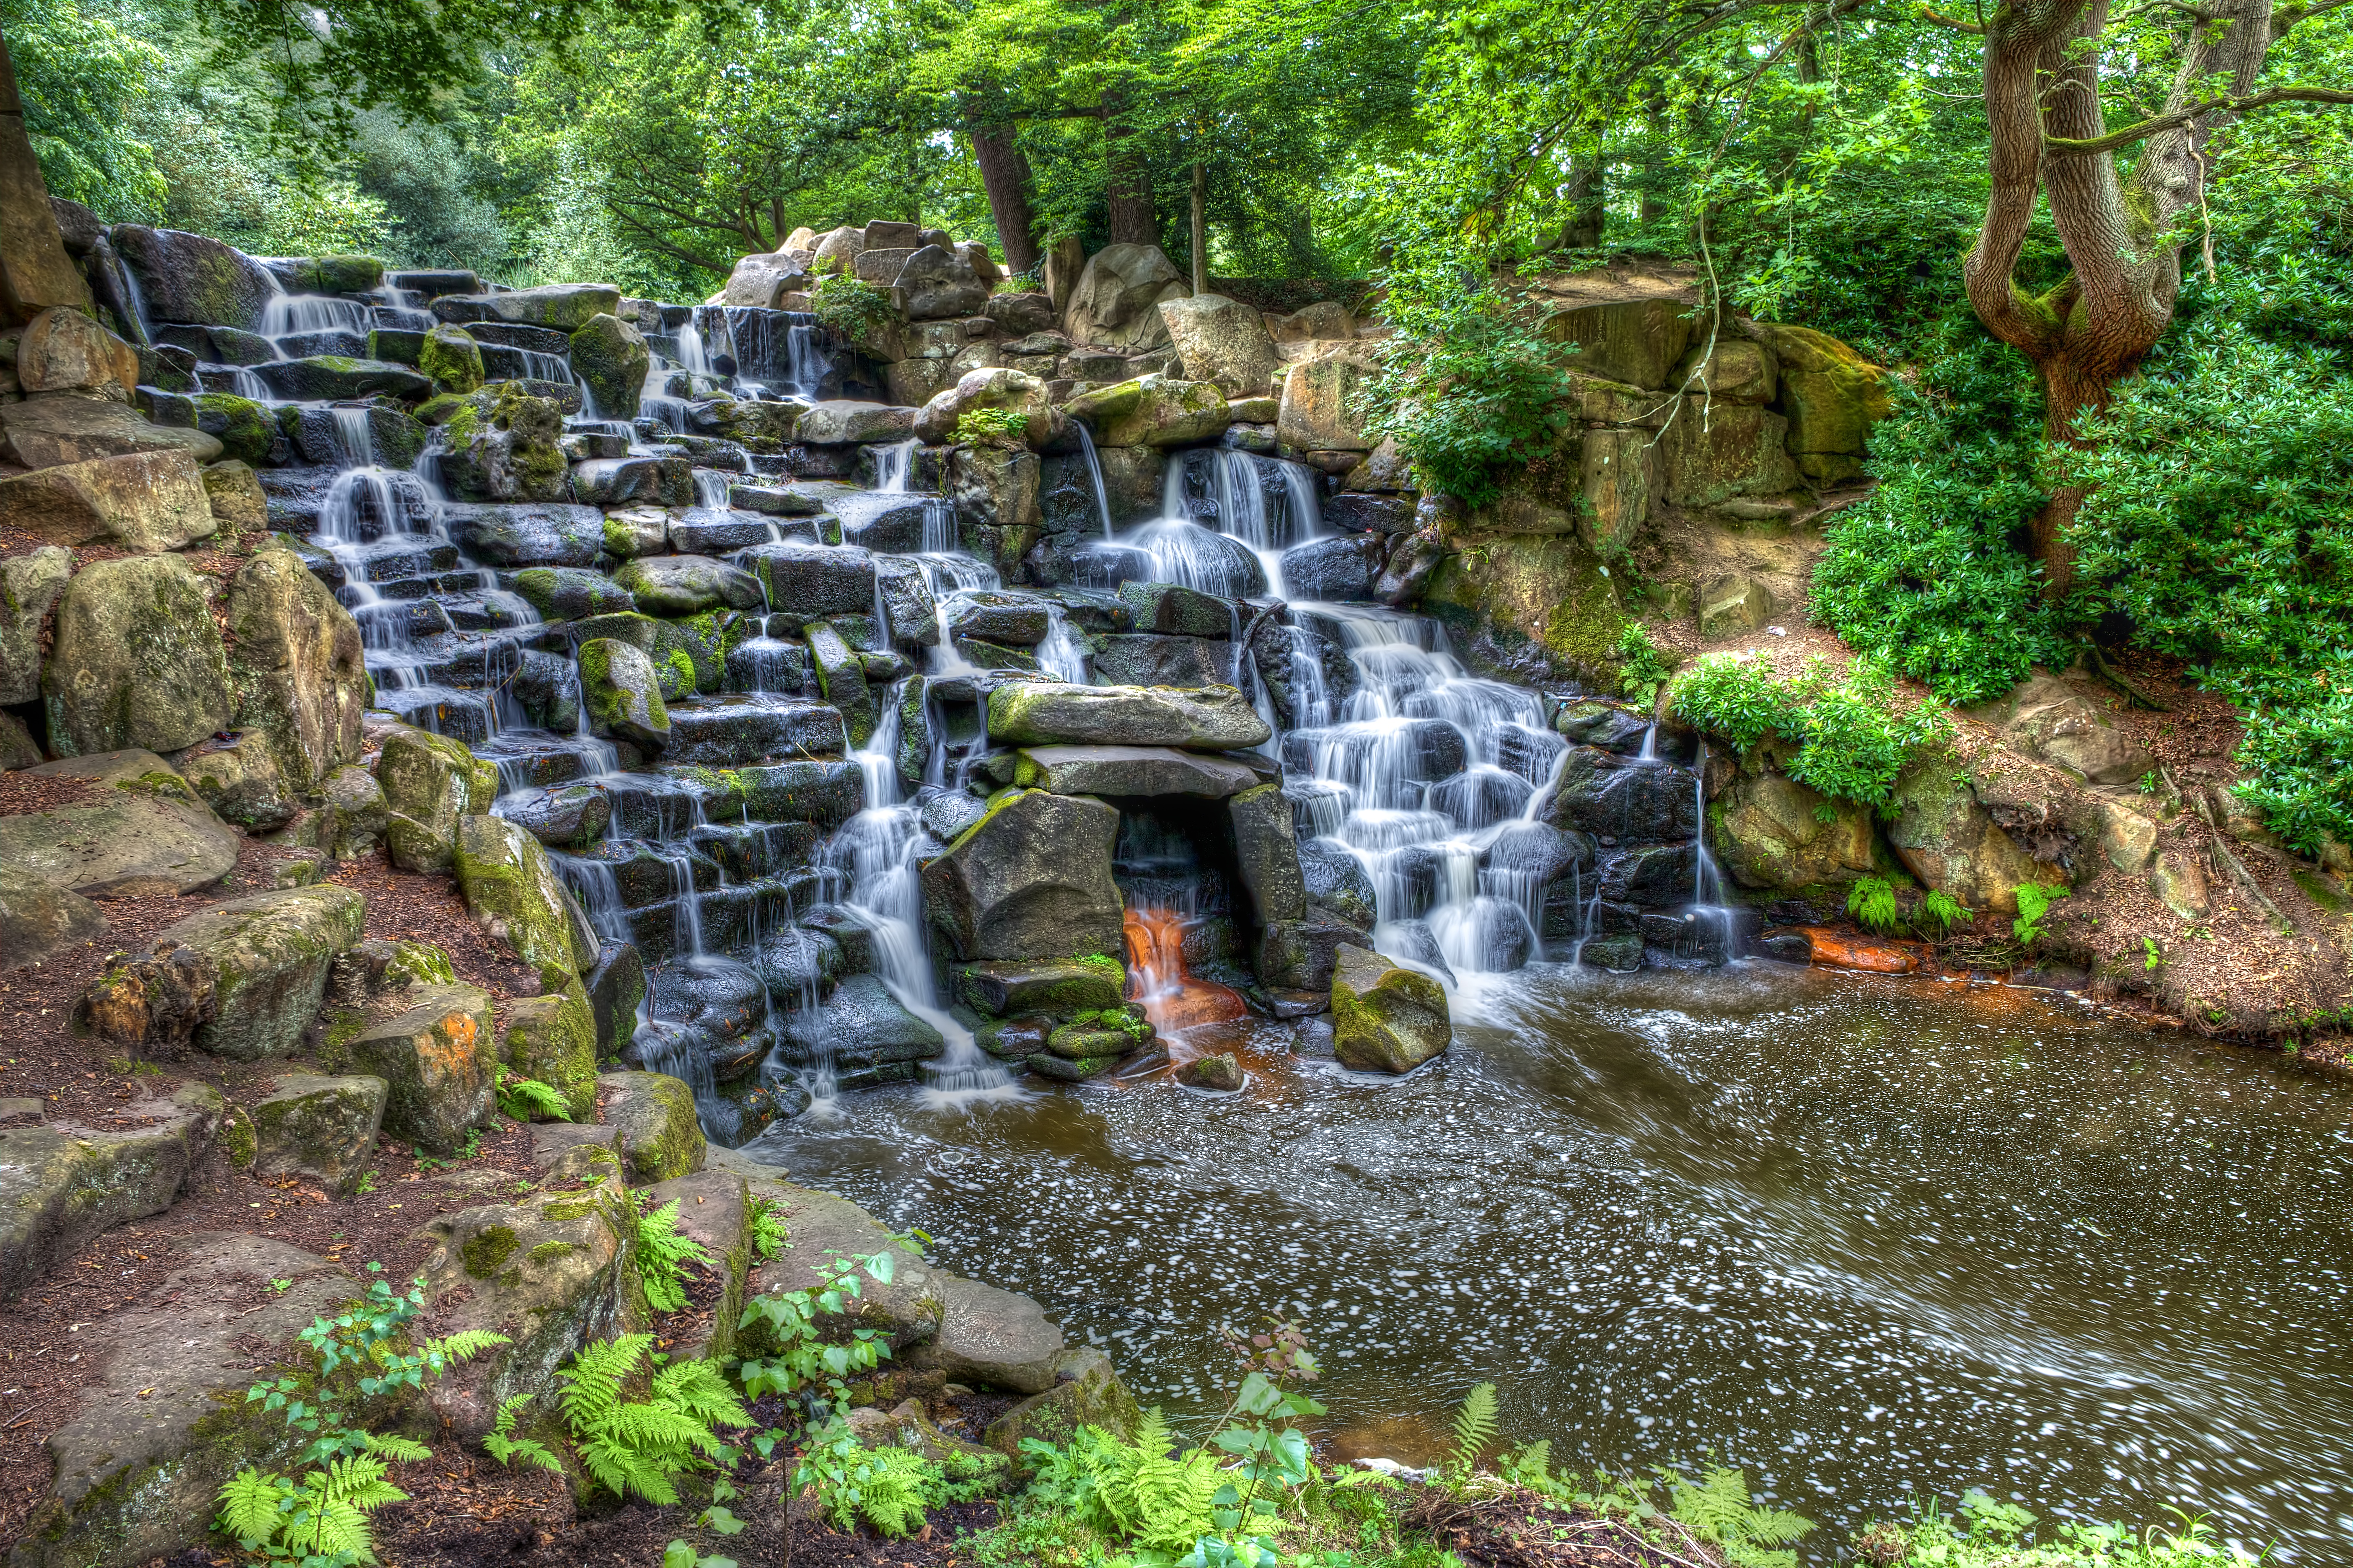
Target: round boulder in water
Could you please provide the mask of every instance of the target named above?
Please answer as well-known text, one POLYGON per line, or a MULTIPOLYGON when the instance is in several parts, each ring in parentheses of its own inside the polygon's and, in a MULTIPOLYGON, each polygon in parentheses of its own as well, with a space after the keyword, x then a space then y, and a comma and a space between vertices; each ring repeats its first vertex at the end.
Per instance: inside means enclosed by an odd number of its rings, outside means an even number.
POLYGON ((1349 946, 1339 949, 1332 986, 1335 1055, 1342 1065, 1357 1070, 1400 1074, 1409 1072, 1445 1051, 1451 1042, 1451 1017, 1443 988, 1429 975, 1405 968, 1369 950, 1349 946))
POLYGON ((667 741, 671 726, 654 666, 648 655, 628 644, 611 638, 596 638, 583 644, 578 652, 580 685, 593 727, 600 733, 617 735, 658 746, 667 741))

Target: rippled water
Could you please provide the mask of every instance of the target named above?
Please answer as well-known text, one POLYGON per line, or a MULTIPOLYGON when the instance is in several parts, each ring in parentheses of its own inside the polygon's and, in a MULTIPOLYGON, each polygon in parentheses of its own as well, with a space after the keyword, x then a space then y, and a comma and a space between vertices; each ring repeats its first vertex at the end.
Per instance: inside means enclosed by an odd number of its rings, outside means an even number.
POLYGON ((1244 1093, 1211 1098, 1154 1077, 946 1113, 892 1091, 846 1099, 841 1121, 782 1124, 747 1151, 932 1236, 948 1267, 1038 1295, 1074 1334, 1104 1344, 1141 1397, 1198 1415, 1226 1374, 1214 1331, 1272 1313, 1303 1318, 1329 1370, 1321 1389, 1344 1443, 1412 1458, 1474 1382, 1497 1380, 1509 1436, 1549 1438, 1560 1461, 1620 1468, 1724 1456, 1775 1498, 1823 1521, 1816 1558, 1866 1518, 1977 1484, 2048 1512, 2158 1522, 2163 1504, 2215 1508, 2239 1540, 2281 1542, 2284 1562, 2337 1562, 2353 1522, 2340 1482, 2353 1458, 2353 1354, 2339 1348, 2353 1184, 2353 1087, 2278 1058, 2122 1027, 2033 994, 1747 966, 1719 973, 1607 977, 1549 966, 1492 983, 1459 1009, 1456 1049, 1405 1081, 1368 1081, 1284 1048, 1285 1034, 1263 1026, 1244 1093))

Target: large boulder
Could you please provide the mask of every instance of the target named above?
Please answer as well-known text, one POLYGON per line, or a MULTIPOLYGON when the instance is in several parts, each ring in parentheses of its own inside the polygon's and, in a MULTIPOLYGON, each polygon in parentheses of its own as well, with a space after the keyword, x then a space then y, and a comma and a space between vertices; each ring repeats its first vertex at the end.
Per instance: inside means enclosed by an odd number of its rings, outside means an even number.
POLYGON ((1969 717, 1995 727, 2010 748, 2055 765, 2095 784, 2135 784, 2157 766, 2156 758, 2081 692, 2056 676, 2039 675, 1998 700, 1965 710, 1969 717))
POLYGON ((1335 1053, 1341 1065, 1358 1070, 1398 1074, 1409 1072, 1443 1052, 1451 1042, 1451 1018, 1443 988, 1431 976, 1401 966, 1366 949, 1346 944, 1337 951, 1331 989, 1335 1053))
MULTIPOLYGON (((322 1004, 333 959, 360 942, 364 924, 364 900, 350 889, 316 884, 232 900, 171 925, 155 938, 150 952, 183 964, 192 954, 213 996, 209 1018, 195 1031, 194 1044, 213 1055, 248 1061, 287 1056, 299 1048, 322 1004)), ((123 1026, 107 1026, 104 1020, 143 1009, 143 985, 136 960, 101 974, 84 1003, 94 1027, 121 1041, 130 1033, 123 1026)))
POLYGON ((1376 443, 1364 430, 1355 405, 1366 371, 1363 357, 1355 351, 1341 351, 1292 365, 1284 378, 1277 416, 1277 437, 1282 444, 1306 450, 1371 452, 1376 443))
POLYGON ((1696 405, 1688 401, 1659 442, 1661 479, 1664 499, 1678 507, 1711 507, 1739 498, 1778 495, 1799 486, 1799 475, 1788 453, 1786 420, 1773 410, 1755 405, 1725 402, 1708 408, 1703 416, 1696 405))
POLYGON ((1572 746, 1557 773, 1547 819, 1552 826, 1631 842, 1651 842, 1689 838, 1699 831, 1698 779, 1692 771, 1669 764, 1634 762, 1589 746, 1572 746))
POLYGON ((1544 335, 1552 342, 1573 345, 1567 360, 1577 369, 1609 381, 1644 389, 1664 388, 1686 352, 1693 330, 1687 303, 1670 298, 1645 298, 1584 304, 1553 313, 1544 323, 1544 335))
POLYGON ((1293 601, 1370 602, 1386 557, 1386 535, 1366 532, 1313 541, 1286 549, 1280 559, 1284 595, 1293 601))
POLYGON ((139 382, 139 357, 135 349, 77 309, 53 308, 37 313, 24 328, 16 345, 16 374, 19 388, 25 393, 80 392, 127 403, 139 382))
POLYGON ((586 386, 595 416, 626 421, 636 417, 651 358, 644 335, 634 325, 613 314, 602 313, 592 316, 570 335, 571 365, 586 386))
POLYGON ((38 469, 107 457, 140 452, 185 451, 200 463, 215 461, 225 454, 223 440, 198 427, 165 427, 150 422, 132 406, 76 394, 47 394, 0 405, 0 452, 24 468, 38 469))
POLYGON ((775 252, 746 254, 738 259, 722 290, 721 303, 732 308, 780 309, 784 295, 807 291, 812 284, 811 256, 807 251, 786 247, 775 252))
POLYGON ((1149 634, 1114 634, 1097 638, 1091 667, 1096 681, 1106 685, 1197 689, 1230 684, 1234 678, 1233 645, 1228 641, 1199 637, 1149 634))
POLYGON ((827 401, 809 405, 800 416, 797 430, 797 438, 806 445, 837 446, 899 441, 913 434, 917 408, 856 401, 827 401))
POLYGON ((107 236, 115 251, 135 276, 147 313, 153 321, 226 326, 253 332, 260 328, 269 299, 281 291, 278 282, 259 262, 219 240, 190 233, 131 224, 112 226, 107 236))
POLYGON ((992 563, 1002 580, 1015 580, 1021 562, 1036 542, 1042 517, 1038 496, 1043 469, 1036 454, 992 446, 957 446, 950 459, 947 489, 955 506, 965 550, 992 563))
POLYGON ((937 1333, 911 1352, 902 1363, 918 1371, 938 1370, 950 1379, 976 1388, 999 1389, 1024 1394, 1040 1394, 1055 1385, 1057 1370, 1067 1348, 1062 1331, 1030 1297, 944 1273, 941 1277, 942 1317, 937 1333))
POLYGON ((926 443, 940 444, 951 441, 965 413, 978 409, 1004 410, 1022 416, 1024 439, 1034 447, 1051 439, 1060 428, 1057 411, 1047 395, 1045 384, 1037 377, 1018 370, 982 367, 966 373, 954 385, 931 398, 917 415, 913 432, 926 443))
POLYGON ((940 245, 928 245, 916 249, 901 267, 892 285, 892 300, 907 319, 913 321, 970 318, 980 314, 987 303, 990 289, 965 259, 940 245))
MULTIPOLYGON (((528 395, 517 382, 499 382, 464 400, 447 400, 454 404, 441 421, 446 446, 439 461, 443 479, 455 495, 464 500, 560 501, 571 499, 568 465, 561 445, 564 412, 557 400, 528 395)), ((442 411, 429 405, 423 412, 428 418, 442 411)))
POLYGON ((452 505, 444 510, 443 521, 452 541, 479 560, 497 567, 587 567, 596 562, 606 534, 603 518, 595 507, 568 503, 501 505, 452 505))
POLYGON ((145 1126, 127 1130, 88 1124, 68 1116, 29 1127, 0 1128, 0 1300, 12 1300, 112 1226, 169 1208, 185 1180, 207 1152, 227 1110, 223 1097, 208 1085, 190 1082, 164 1100, 142 1102, 145 1126))
POLYGON ((358 1187, 375 1148, 389 1092, 385 1079, 367 1075, 335 1077, 294 1072, 275 1078, 266 1094, 235 1109, 227 1139, 236 1162, 259 1178, 290 1176, 317 1184, 332 1198, 349 1198, 358 1187))
POLYGON ((89 460, 0 479, 0 527, 12 527, 54 544, 89 544, 99 541, 140 553, 175 550, 219 531, 200 469, 185 452, 127 452, 121 457, 93 457, 89 460))
POLYGON ((473 1438, 491 1429, 504 1403, 519 1394, 543 1398, 557 1385, 555 1373, 586 1345, 642 1326, 633 1315, 628 1258, 606 1206, 615 1200, 591 1192, 541 1193, 514 1203, 492 1203, 434 1217, 423 1233, 435 1244, 422 1268, 438 1322, 449 1331, 483 1331, 503 1333, 510 1342, 459 1364, 426 1387, 433 1414, 458 1434, 473 1438))
POLYGON ((740 610, 762 608, 764 601, 760 582, 750 573, 707 557, 695 555, 643 556, 626 563, 613 576, 615 584, 629 592, 638 611, 656 616, 685 617, 722 606, 740 610))
POLYGON ((1112 852, 1120 823, 1116 808, 1092 799, 1017 789, 999 795, 983 818, 922 869, 927 917, 960 959, 1017 959, 1120 953, 1124 902, 1112 876, 1112 852))
POLYGON ((213 584, 176 554, 156 554, 93 563, 73 576, 57 605, 54 645, 42 678, 52 744, 63 755, 86 755, 136 748, 154 752, 177 751, 229 724, 233 710, 225 647, 212 611, 213 584))
POLYGON ((787 541, 747 549, 739 558, 766 587, 768 604, 776 612, 811 617, 871 613, 876 593, 876 557, 860 547, 835 547, 787 541))
POLYGON ((617 638, 599 637, 582 643, 577 653, 581 693, 593 730, 601 734, 615 735, 659 747, 672 730, 657 668, 645 652, 617 638))
POLYGON ((803 1067, 821 1060, 831 1063, 840 1087, 853 1089, 915 1079, 920 1062, 940 1057, 946 1047, 939 1030, 907 1011, 874 974, 859 974, 845 977, 820 1005, 789 1014, 780 1034, 786 1060, 803 1067))
POLYGON ((52 954, 95 940, 107 930, 107 921, 93 903, 71 890, 16 865, 0 859, 0 952, 10 966, 41 963, 52 954))
POLYGON ((1709 826, 1718 858, 1737 882, 1749 889, 1793 889, 1821 883, 1851 881, 1872 872, 1873 824, 1869 808, 1852 802, 1832 803, 1807 786, 1774 773, 1741 773, 1708 808, 1709 826))
POLYGON ((1852 476, 1852 460, 1865 450, 1871 426, 1893 410, 1888 374, 1837 338, 1804 328, 1755 321, 1748 330, 1772 352, 1778 369, 1776 405, 1788 419, 1788 448, 1810 479, 1826 483, 1852 476))
POLYGON ((595 938, 573 914, 574 905, 541 844, 517 824, 486 815, 465 816, 459 820, 455 860, 461 893, 477 921, 507 942, 524 962, 539 972, 543 986, 555 991, 593 969, 597 956, 595 938))
POLYGON ((228 590, 227 620, 232 637, 227 665, 237 724, 260 735, 285 779, 300 795, 311 795, 335 769, 361 753, 360 721, 372 696, 361 631, 351 614, 281 539, 275 535, 239 569, 228 590))
POLYGON ((1909 870, 1927 888, 1946 893, 1966 907, 2016 913, 2018 887, 2026 882, 2056 883, 2064 879, 2057 871, 2038 863, 1999 826, 1975 796, 1965 774, 1958 777, 1948 761, 1928 760, 1915 764, 1897 778, 1893 797, 1894 816, 1885 828, 1888 842, 1909 870))
POLYGON ((497 292, 443 296, 433 300, 432 310, 441 320, 457 322, 496 321, 537 327, 568 333, 577 331, 597 314, 617 314, 620 305, 620 290, 603 284, 560 284, 497 292))
POLYGON ((1244 764, 1164 747, 1105 745, 1041 745, 1019 752, 1014 782, 1021 787, 1043 789, 1054 795, 1139 796, 1182 795, 1223 800, 1260 785, 1261 775, 1244 764))
POLYGON ((1192 292, 1176 266, 1157 246, 1117 242, 1088 258, 1063 310, 1063 331, 1074 344, 1132 353, 1164 347, 1170 342, 1169 327, 1156 308, 1162 300, 1185 298, 1192 292))
POLYGON ((429 378, 418 371, 397 363, 336 354, 323 354, 291 360, 270 361, 253 367, 253 374, 279 398, 307 401, 359 399, 379 395, 419 399, 434 390, 429 378))
POLYGON ((483 385, 487 376, 480 342, 462 327, 442 322, 426 331, 419 345, 417 368, 445 392, 459 395, 472 394, 483 385))
POLYGON ((1067 413, 1087 424, 1099 447, 1189 446, 1214 439, 1231 423, 1232 416, 1225 395, 1215 384, 1198 380, 1181 380, 1154 374, 1085 393, 1071 401, 1067 413))
POLYGON ((825 701, 840 712, 850 746, 861 746, 871 737, 877 720, 876 706, 860 654, 831 623, 816 621, 806 628, 807 646, 825 701))
POLYGON ((10 865, 89 898, 185 893, 216 881, 236 867, 240 839, 162 758, 142 749, 56 761, 24 770, 29 774, 90 777, 100 787, 93 802, 0 816, 0 864, 10 865))
POLYGON ((406 1009, 341 1041, 331 1037, 320 1050, 322 1062, 331 1072, 371 1075, 385 1079, 389 1087, 382 1128, 387 1134, 414 1142, 431 1153, 446 1155, 462 1145, 469 1130, 494 1126, 497 1062, 491 997, 479 988, 462 984, 413 987, 405 994, 406 1009))
POLYGON ((1250 896, 1257 919, 1261 923, 1301 921, 1307 917, 1305 886, 1298 855, 1293 809, 1280 784, 1270 782, 1235 795, 1228 803, 1239 868, 1250 896))
POLYGON ((1055 1362, 1055 1385, 1018 1403, 990 1422, 982 1434, 985 1445, 1007 1455, 1020 1474, 1035 1462, 1024 1442, 1034 1441, 1060 1448, 1070 1444, 1081 1426, 1092 1426, 1131 1440, 1143 1419, 1134 1396, 1119 1380, 1107 1355, 1091 1345, 1066 1352, 1055 1362))
POLYGON ((1239 691, 1229 687, 1185 691, 1166 689, 1084 687, 1060 683, 1019 681, 998 686, 988 698, 988 734, 992 740, 1016 746, 1092 744, 1176 747, 1196 750, 1247 750, 1266 742, 1271 731, 1239 691))
POLYGON ((503 1049, 505 1064, 519 1075, 547 1084, 563 1097, 572 1120, 585 1121, 595 1117, 599 1028, 597 1011, 582 980, 570 980, 560 990, 512 1001, 503 1007, 506 1027, 503 1049))
POLYGON ((211 1550, 220 1489, 244 1466, 291 1468, 307 1436, 244 1395, 256 1380, 256 1346, 273 1362, 296 1354, 295 1334, 351 1300, 360 1288, 332 1264, 284 1240, 213 1229, 169 1240, 171 1270, 153 1290, 108 1320, 105 1332, 84 1336, 90 1384, 81 1395, 79 1413, 52 1434, 46 1446, 52 1481, 25 1523, 10 1562, 18 1568, 118 1568, 211 1550), (253 1283, 273 1281, 257 1299, 253 1283))
POLYGON ((50 611, 73 573, 73 552, 59 546, 42 546, 27 552, 0 558, 0 707, 38 700, 44 649, 42 633, 50 611))
POLYGON ((464 817, 486 813, 500 791, 496 764, 478 758, 459 741, 404 726, 391 731, 383 742, 375 773, 386 807, 385 841, 394 866, 424 873, 446 873, 454 867, 459 826, 464 817))
POLYGON ((690 1174, 702 1168, 709 1150, 698 1119, 692 1089, 681 1079, 653 1072, 607 1072, 597 1078, 598 1120, 615 1130, 618 1152, 630 1184, 644 1186, 690 1174))
POLYGON ((1271 393, 1273 372, 1283 363, 1261 311, 1221 295, 1205 294, 1160 301, 1157 307, 1177 353, 1184 376, 1189 381, 1212 383, 1229 397, 1261 397, 1271 393))

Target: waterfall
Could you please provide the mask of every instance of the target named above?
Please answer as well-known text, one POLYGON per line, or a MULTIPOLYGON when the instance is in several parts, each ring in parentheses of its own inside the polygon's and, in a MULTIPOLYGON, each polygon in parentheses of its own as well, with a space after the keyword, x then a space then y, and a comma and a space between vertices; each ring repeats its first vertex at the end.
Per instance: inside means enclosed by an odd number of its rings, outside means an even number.
POLYGON ((1100 461, 1090 430, 1084 421, 1074 419, 1071 424, 1077 436, 1089 477, 1102 526, 1102 537, 1107 542, 1113 537, 1113 521, 1100 461))
POLYGON ((1225 448, 1201 448, 1171 458, 1163 482, 1161 517, 1088 546, 1080 558, 1080 578, 1092 586, 1114 587, 1122 581, 1169 582, 1220 597, 1285 596, 1280 559, 1283 550, 1318 536, 1322 531, 1312 474, 1299 464, 1225 448), (1278 482, 1281 499, 1270 509, 1269 479, 1278 482))

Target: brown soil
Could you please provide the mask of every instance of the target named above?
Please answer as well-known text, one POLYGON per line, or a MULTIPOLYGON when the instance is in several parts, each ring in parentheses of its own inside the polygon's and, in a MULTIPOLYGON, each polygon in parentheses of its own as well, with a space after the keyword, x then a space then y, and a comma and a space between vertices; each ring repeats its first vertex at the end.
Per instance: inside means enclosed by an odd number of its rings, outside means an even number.
POLYGON ((0 816, 32 814, 90 804, 100 792, 97 783, 90 778, 66 775, 37 775, 20 771, 0 773, 0 816))
POLYGON ((1715 1568, 1725 1561, 1720 1553, 1666 1519, 1656 1526, 1673 1538, 1665 1544, 1653 1543, 1628 1521, 1582 1510, 1515 1488, 1490 1499, 1461 1499, 1440 1486, 1421 1487, 1404 1510, 1402 1522, 1415 1533, 1426 1535, 1473 1568, 1715 1568))

